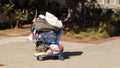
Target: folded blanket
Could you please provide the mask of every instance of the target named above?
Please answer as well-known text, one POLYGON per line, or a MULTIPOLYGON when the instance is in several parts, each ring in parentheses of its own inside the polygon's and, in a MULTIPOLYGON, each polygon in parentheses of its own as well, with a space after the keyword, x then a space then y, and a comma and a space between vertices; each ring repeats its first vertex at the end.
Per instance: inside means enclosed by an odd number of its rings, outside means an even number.
POLYGON ((49 55, 45 52, 35 52, 34 55, 35 57, 40 56, 44 56, 49 55))

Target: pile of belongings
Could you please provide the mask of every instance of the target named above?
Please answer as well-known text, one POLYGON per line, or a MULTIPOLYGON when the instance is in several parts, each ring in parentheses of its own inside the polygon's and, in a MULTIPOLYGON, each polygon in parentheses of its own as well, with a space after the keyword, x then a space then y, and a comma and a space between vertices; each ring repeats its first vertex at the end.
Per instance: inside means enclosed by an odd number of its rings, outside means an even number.
POLYGON ((33 23, 34 21, 32 28, 31 27, 32 32, 35 28, 35 30, 44 31, 52 31, 50 30, 54 31, 58 31, 58 30, 63 28, 63 25, 61 20, 60 20, 54 15, 48 12, 46 12, 45 16, 41 14, 40 14, 36 20, 33 20, 33 23))

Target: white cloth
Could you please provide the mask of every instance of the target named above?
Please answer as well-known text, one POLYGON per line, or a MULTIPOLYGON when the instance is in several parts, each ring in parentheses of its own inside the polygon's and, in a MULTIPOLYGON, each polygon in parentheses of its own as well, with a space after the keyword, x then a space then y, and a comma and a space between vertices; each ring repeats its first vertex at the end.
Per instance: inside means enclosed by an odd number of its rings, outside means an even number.
POLYGON ((53 51, 60 51, 59 47, 57 47, 59 46, 55 44, 51 44, 50 47, 53 51))
POLYGON ((45 19, 45 16, 42 14, 41 13, 38 17, 42 19, 45 19))
POLYGON ((31 33, 28 38, 28 40, 32 41, 33 38, 31 33))
POLYGON ((63 25, 61 20, 58 20, 58 18, 52 14, 48 12, 46 12, 45 18, 48 23, 58 28, 63 28, 63 25))

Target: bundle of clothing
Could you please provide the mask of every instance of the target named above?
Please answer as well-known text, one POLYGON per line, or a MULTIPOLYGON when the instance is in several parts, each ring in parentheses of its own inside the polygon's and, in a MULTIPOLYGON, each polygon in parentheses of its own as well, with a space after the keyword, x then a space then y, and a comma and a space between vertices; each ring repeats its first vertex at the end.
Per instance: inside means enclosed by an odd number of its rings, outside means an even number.
POLYGON ((64 28, 63 27, 62 21, 60 20, 54 15, 48 12, 47 11, 45 15, 41 14, 39 15, 37 19, 33 20, 34 23, 33 24, 31 28, 32 33, 34 30, 45 31, 51 31, 49 30, 58 31, 60 29, 64 28))
POLYGON ((49 42, 53 42, 57 40, 60 40, 58 39, 57 38, 58 35, 55 34, 54 31, 57 32, 58 32, 63 28, 63 24, 61 20, 60 20, 54 15, 48 12, 47 11, 45 15, 41 14, 36 18, 33 20, 33 24, 31 28, 32 33, 29 37, 29 40, 31 40, 36 43, 35 51, 36 51, 34 55, 36 56, 43 55, 53 54, 57 54, 63 51, 63 46, 58 44, 48 44, 49 42))

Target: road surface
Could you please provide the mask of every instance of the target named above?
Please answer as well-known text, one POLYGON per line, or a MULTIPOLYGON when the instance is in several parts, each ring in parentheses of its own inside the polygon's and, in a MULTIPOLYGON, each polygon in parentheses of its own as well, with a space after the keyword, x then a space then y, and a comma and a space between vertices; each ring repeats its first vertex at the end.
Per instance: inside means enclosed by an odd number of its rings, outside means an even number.
POLYGON ((82 43, 66 42, 60 41, 60 42, 64 47, 64 54, 63 52, 64 61, 60 61, 59 59, 53 58, 48 58, 43 61, 39 61, 35 59, 37 58, 33 56, 35 44, 30 41, 26 39, 29 37, 4 37, 2 38, 1 36, 0 41, 0 68, 120 68, 120 39, 118 39, 107 42, 100 44, 92 44, 82 43))

